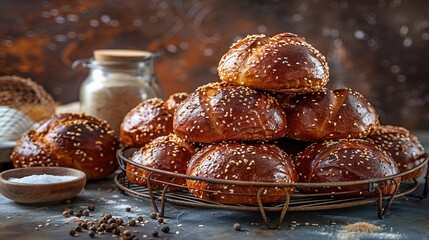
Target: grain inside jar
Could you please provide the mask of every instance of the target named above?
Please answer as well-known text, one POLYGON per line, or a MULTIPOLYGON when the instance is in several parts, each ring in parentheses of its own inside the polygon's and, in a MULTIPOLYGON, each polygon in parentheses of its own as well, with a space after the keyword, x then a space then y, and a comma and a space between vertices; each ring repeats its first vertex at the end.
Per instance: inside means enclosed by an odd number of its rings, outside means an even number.
POLYGON ((163 97, 163 92, 162 87, 158 82, 153 70, 153 62, 154 54, 144 51, 111 49, 109 50, 98 50, 94 51, 94 58, 86 60, 78 60, 82 65, 90 70, 89 75, 83 83, 80 90, 80 101, 81 111, 107 121, 118 134, 120 125, 125 115, 134 107, 144 100, 155 97, 163 97))

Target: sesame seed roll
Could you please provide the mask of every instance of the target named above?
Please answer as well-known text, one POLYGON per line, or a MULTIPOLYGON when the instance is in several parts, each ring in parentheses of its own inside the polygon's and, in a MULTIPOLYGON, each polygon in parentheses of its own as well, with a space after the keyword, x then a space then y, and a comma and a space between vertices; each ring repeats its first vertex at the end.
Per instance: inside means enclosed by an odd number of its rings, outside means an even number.
MULTIPOLYGON (((389 154, 382 147, 363 139, 342 139, 340 140, 330 140, 314 143, 301 152, 295 160, 295 164, 298 175, 299 182, 308 183, 354 181, 391 176, 399 173, 398 167, 389 154)), ((378 194, 378 191, 368 192, 368 184, 362 184, 349 186, 335 187, 300 188, 299 191, 306 193, 343 193, 338 196, 364 196, 378 194)), ((394 193, 394 186, 393 181, 378 182, 384 195, 394 193)), ((397 179, 398 183, 401 180, 397 179)))
MULTIPOLYGON (((190 161, 187 171, 188 175, 192 176, 215 179, 232 180, 256 182, 293 183, 297 181, 297 176, 291 158, 284 152, 276 146, 268 144, 245 143, 225 142, 211 145, 201 150, 194 155, 190 161)), ((260 187, 236 185, 230 184, 220 184, 197 180, 187 179, 187 185, 190 193, 200 198, 217 202, 235 204, 257 204, 257 193, 260 187)), ((267 187, 262 194, 261 199, 263 203, 276 202, 280 202, 286 199, 285 190, 290 194, 294 191, 294 188, 290 187, 284 189, 267 187)))
MULTIPOLYGON (((425 154, 423 147, 415 135, 408 130, 402 127, 386 125, 382 125, 377 128, 375 132, 368 137, 374 141, 377 144, 381 146, 388 152, 389 152, 393 159, 397 163, 400 172, 404 172, 409 170, 415 167, 421 163, 425 159, 421 157, 425 154)), ((417 178, 423 174, 425 167, 423 167, 418 170, 404 176, 400 179, 403 181, 413 178, 417 178)))
POLYGON ((120 127, 120 142, 126 147, 141 147, 148 143, 152 140, 160 136, 165 136, 173 132, 173 115, 176 108, 189 95, 186 93, 177 93, 172 95, 165 101, 159 98, 154 98, 144 101, 129 111, 124 118, 120 127))
POLYGON ((246 86, 257 89, 279 92, 299 93, 308 92, 314 92, 323 88, 329 80, 329 70, 327 62, 324 56, 316 49, 308 43, 303 38, 291 33, 281 33, 272 37, 268 37, 262 34, 251 35, 233 44, 227 52, 222 57, 218 65, 218 74, 221 80, 230 83, 246 86))
POLYGON ((190 141, 205 143, 210 143, 235 140, 240 141, 277 139, 283 136, 286 130, 286 118, 276 99, 271 96, 244 86, 239 86, 218 82, 201 86, 179 105, 175 112, 173 124, 174 131, 178 136, 190 141))
MULTIPOLYGON (((127 164, 126 170, 128 179, 132 182, 142 186, 147 186, 147 179, 151 172, 140 167, 138 165, 142 165, 151 168, 163 170, 172 172, 185 174, 189 160, 195 153, 195 149, 192 144, 180 138, 173 134, 169 134, 168 136, 160 136, 134 152, 130 159, 131 161, 136 163, 137 165, 127 164)), ((166 184, 161 182, 171 182, 172 178, 165 174, 154 173, 151 177, 152 181, 150 186, 154 189, 162 189, 166 184)), ((185 185, 185 179, 181 178, 176 178, 172 184, 185 185)), ((169 190, 183 190, 183 188, 171 186, 169 190)))
POLYGON ((68 167, 78 169, 86 173, 88 179, 99 179, 107 176, 113 173, 117 168, 116 152, 119 146, 114 133, 108 123, 94 117, 82 114, 68 113, 63 113, 52 117, 40 123, 39 127, 24 134, 18 142, 11 155, 12 162, 15 167, 55 166, 68 167))
POLYGON ((369 101, 365 99, 363 95, 357 92, 347 88, 333 90, 327 89, 314 93, 285 95, 287 94, 277 94, 276 97, 279 103, 283 108, 287 121, 287 130, 286 137, 304 141, 313 141, 328 140, 346 138, 365 138, 379 123, 378 114, 376 110, 369 101))

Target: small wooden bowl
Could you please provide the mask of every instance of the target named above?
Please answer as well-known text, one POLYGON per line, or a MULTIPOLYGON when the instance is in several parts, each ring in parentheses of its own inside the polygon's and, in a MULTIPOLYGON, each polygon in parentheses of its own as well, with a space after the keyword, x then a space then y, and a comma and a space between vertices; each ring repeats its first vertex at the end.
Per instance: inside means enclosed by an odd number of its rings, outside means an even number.
POLYGON ((6 171, 0 173, 0 193, 6 197, 20 204, 29 205, 38 205, 58 203, 72 198, 81 192, 86 183, 86 176, 84 172, 75 169, 62 167, 30 167, 28 168, 19 168, 6 171), (36 174, 38 175, 45 174, 61 176, 75 176, 78 178, 71 180, 62 182, 41 184, 17 183, 9 181, 7 180, 11 178, 20 178, 36 174))

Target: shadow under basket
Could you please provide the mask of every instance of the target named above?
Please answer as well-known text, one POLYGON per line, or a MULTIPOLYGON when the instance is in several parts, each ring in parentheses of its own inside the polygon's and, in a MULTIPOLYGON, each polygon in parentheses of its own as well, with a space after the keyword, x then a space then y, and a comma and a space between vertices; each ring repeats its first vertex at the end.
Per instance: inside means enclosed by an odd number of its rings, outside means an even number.
MULTIPOLYGON (((127 158, 132 155, 133 149, 121 150, 117 151, 117 156, 120 166, 123 171, 115 176, 115 183, 124 194, 130 195, 139 198, 147 198, 151 200, 154 210, 159 216, 163 216, 166 202, 184 206, 219 209, 245 211, 259 211, 266 225, 270 229, 275 229, 280 226, 285 216, 287 211, 312 211, 338 209, 359 206, 378 202, 378 218, 383 219, 395 199, 406 195, 418 198, 426 198, 429 188, 429 168, 425 171, 423 192, 421 195, 411 194, 418 188, 419 182, 416 178, 402 182, 397 181, 400 177, 426 167, 429 158, 428 154, 424 154, 422 162, 419 165, 408 171, 398 174, 386 177, 352 181, 321 183, 281 183, 253 182, 218 179, 213 179, 191 176, 152 168, 141 165, 131 161, 127 158), (203 181, 213 184, 221 184, 226 186, 237 185, 244 186, 257 189, 256 194, 248 197, 256 197, 257 201, 256 205, 230 204, 226 204, 205 200, 195 196, 190 193, 186 185, 179 185, 174 183, 176 178, 190 179, 194 180, 203 181), (344 187, 357 186, 367 186, 367 192, 374 193, 369 196, 360 196, 358 191, 354 192, 355 197, 344 197, 345 192, 320 193, 312 194, 305 194, 296 190, 290 195, 288 190, 292 187, 296 189, 329 187, 333 189, 344 187), (262 198, 266 190, 272 188, 284 189, 285 201, 276 203, 263 203, 262 198), (135 173, 126 170, 127 163, 145 170, 151 173, 146 177, 140 176, 135 173), (137 177, 146 179, 147 186, 140 186, 129 181, 126 173, 135 175, 137 177), (272 221, 267 217, 266 212, 280 212, 277 221, 272 221), (172 180, 168 182, 159 180, 152 178, 153 174, 161 175, 172 180), (394 187, 393 193, 388 195, 384 195, 382 189, 388 187, 394 187), (163 189, 154 189, 150 186, 155 184, 158 185, 162 184, 163 189), (170 192, 170 188, 176 190, 170 192)), ((223 195, 241 195, 238 193, 234 193, 222 192, 223 195)), ((204 191, 208 194, 217 194, 212 190, 198 190, 204 191)), ((353 194, 353 192, 346 192, 349 194, 353 194)))

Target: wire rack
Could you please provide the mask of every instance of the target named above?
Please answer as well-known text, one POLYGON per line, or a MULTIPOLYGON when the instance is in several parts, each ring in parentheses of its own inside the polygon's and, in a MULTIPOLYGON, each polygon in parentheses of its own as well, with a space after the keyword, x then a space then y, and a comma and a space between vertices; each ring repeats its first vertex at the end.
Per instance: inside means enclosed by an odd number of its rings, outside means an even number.
MULTIPOLYGON (((165 171, 144 166, 129 160, 132 150, 118 150, 117 156, 122 172, 115 176, 115 183, 125 194, 134 196, 140 198, 147 198, 151 200, 154 211, 163 217, 166 202, 184 206, 230 210, 249 211, 259 211, 268 228, 275 229, 279 227, 284 218, 287 211, 311 211, 337 209, 364 205, 373 203, 377 203, 378 208, 378 218, 383 219, 391 205, 396 198, 411 194, 418 188, 419 182, 416 178, 405 182, 398 182, 397 179, 405 175, 426 167, 429 158, 427 154, 424 155, 420 164, 414 168, 402 173, 386 177, 355 181, 322 183, 278 183, 256 182, 247 182, 231 180, 203 178, 165 171), (226 204, 205 200, 190 194, 186 186, 180 185, 174 183, 176 178, 190 179, 228 185, 238 185, 259 188, 256 194, 257 201, 257 205, 226 204), (363 184, 367 185, 368 191, 375 194, 372 196, 344 197, 344 192, 338 193, 329 193, 307 194, 296 191, 290 194, 285 190, 285 202, 272 203, 268 204, 263 202, 261 198, 266 189, 273 188, 281 188, 286 189, 291 187, 300 188, 314 188, 326 186, 332 187, 351 186, 357 185, 361 186, 363 184), (129 181, 126 168, 127 163, 145 170, 151 173, 146 178, 147 186, 140 186, 129 181), (280 212, 279 216, 276 221, 272 221, 267 217, 266 212, 280 212), (167 182, 152 178, 153 174, 161 175, 170 177, 171 181, 167 182), (389 186, 390 185, 394 187, 393 194, 387 195, 383 195, 382 189, 389 186), (163 184, 164 188, 155 190, 151 187, 156 183, 159 187, 159 184, 163 184), (175 191, 170 191, 170 188, 175 189, 175 191)), ((412 195, 419 198, 426 198, 429 188, 429 170, 427 167, 424 182, 423 194, 419 195, 412 195)), ((128 174, 132 174, 139 178, 143 177, 129 171, 128 174)), ((238 194, 236 193, 221 193, 224 194, 238 194)))

